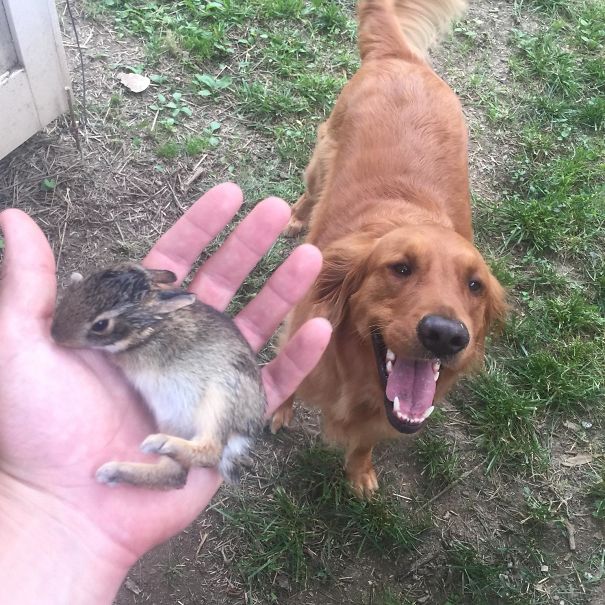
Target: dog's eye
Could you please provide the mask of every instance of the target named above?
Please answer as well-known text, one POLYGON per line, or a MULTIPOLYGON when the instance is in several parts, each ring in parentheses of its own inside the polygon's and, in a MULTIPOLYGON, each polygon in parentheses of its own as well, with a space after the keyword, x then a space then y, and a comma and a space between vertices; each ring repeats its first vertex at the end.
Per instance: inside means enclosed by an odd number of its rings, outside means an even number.
POLYGON ((400 276, 407 276, 411 275, 412 271, 409 265, 404 263, 398 263, 390 266, 391 270, 396 274, 400 276))
POLYGON ((470 280, 468 284, 469 289, 473 292, 477 293, 478 292, 483 288, 483 284, 478 280, 470 280))
POLYGON ((107 329, 109 325, 109 320, 107 319, 103 319, 94 323, 91 328, 92 331, 98 333, 102 333, 107 330, 107 329))

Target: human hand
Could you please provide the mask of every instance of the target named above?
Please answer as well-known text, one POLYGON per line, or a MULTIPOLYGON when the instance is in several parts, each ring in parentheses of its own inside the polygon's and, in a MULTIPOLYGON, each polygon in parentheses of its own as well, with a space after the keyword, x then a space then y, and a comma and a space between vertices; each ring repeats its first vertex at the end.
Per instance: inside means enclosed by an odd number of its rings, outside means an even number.
MULTIPOLYGON (((145 460, 137 445, 154 430, 151 417, 117 369, 99 352, 64 350, 50 339, 50 324, 55 305, 56 285, 54 260, 48 242, 33 221, 20 211, 8 210, 0 215, 6 246, 0 289, 0 449, 0 505, 4 528, 0 530, 0 544, 17 546, 9 553, 0 545, 0 568, 15 570, 15 557, 27 560, 29 549, 42 543, 55 550, 53 565, 61 565, 63 575, 75 559, 94 575, 89 577, 81 571, 74 579, 88 592, 83 602, 95 602, 89 592, 102 588, 99 598, 116 591, 129 568, 145 551, 186 527, 207 504, 221 483, 216 470, 194 468, 183 491, 156 492, 128 486, 111 489, 94 481, 95 470, 110 459, 145 460)), ((221 247, 198 271, 189 288, 205 302, 223 311, 244 279, 286 225, 290 211, 283 201, 272 198, 258 204, 221 247)), ((226 183, 209 191, 160 239, 143 262, 150 267, 172 270, 182 281, 205 246, 233 217, 243 200, 237 186, 226 183)), ((305 294, 321 268, 321 254, 312 246, 304 245, 295 250, 269 280, 264 289, 234 319, 254 350, 258 350, 270 337, 291 307, 305 294)), ((270 413, 288 397, 317 362, 327 344, 331 330, 325 319, 315 319, 305 324, 274 360, 262 368, 270 413)), ((68 593, 70 603, 80 602, 73 592, 68 593)), ((21 594, 14 602, 27 603, 26 595, 21 594)), ((4 579, 11 587, 11 576, 4 579)))

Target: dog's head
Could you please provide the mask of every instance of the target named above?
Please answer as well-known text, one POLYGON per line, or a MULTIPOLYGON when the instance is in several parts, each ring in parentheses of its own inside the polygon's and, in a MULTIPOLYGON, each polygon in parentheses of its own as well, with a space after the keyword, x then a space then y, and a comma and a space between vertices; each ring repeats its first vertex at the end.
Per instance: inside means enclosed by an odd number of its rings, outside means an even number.
POLYGON ((452 230, 433 225, 399 227, 381 236, 355 234, 339 240, 324 250, 324 265, 315 289, 315 299, 323 314, 335 325, 353 329, 373 346, 379 370, 367 379, 381 380, 385 391, 385 406, 390 423, 401 432, 416 432, 431 412, 435 395, 443 396, 459 375, 483 358, 485 336, 494 322, 503 319, 506 310, 505 293, 478 251, 470 242, 452 230))

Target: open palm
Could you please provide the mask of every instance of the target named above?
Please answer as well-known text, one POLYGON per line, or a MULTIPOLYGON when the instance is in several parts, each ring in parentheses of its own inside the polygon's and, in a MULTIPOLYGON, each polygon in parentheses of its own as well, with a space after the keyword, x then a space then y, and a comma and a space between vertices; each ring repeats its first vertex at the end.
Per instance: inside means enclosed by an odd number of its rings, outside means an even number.
MULTIPOLYGON (((75 532, 103 534, 103 538, 122 551, 125 564, 130 565, 147 550, 185 527, 206 506, 220 484, 219 474, 209 469, 193 469, 184 490, 157 492, 125 485, 112 489, 94 482, 95 469, 109 460, 150 460, 138 450, 138 444, 154 430, 151 416, 119 372, 100 352, 64 350, 49 338, 56 291, 54 259, 48 243, 33 221, 20 211, 10 210, 0 215, 0 224, 5 235, 6 248, 0 294, 0 495, 38 507, 60 523, 72 524, 75 532)), ((282 200, 268 199, 256 206, 215 255, 198 272, 189 287, 205 302, 223 310, 251 269, 265 253, 288 221, 289 209, 282 200)), ((224 184, 208 192, 156 244, 143 263, 150 267, 173 270, 182 281, 203 248, 232 218, 241 204, 241 193, 235 185, 224 184)), ((256 351, 268 340, 292 305, 303 296, 321 268, 321 255, 311 246, 300 246, 274 274, 263 290, 235 319, 240 329, 256 351)), ((330 328, 324 320, 315 319, 304 326, 276 359, 262 369, 271 412, 293 391, 318 360, 329 339, 330 328)))

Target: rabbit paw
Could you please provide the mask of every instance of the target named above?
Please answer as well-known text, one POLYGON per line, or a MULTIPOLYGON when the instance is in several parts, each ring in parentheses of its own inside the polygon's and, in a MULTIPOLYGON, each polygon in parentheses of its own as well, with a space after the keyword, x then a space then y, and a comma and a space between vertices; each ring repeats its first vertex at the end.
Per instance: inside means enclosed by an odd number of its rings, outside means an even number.
POLYGON ((98 482, 112 487, 117 485, 123 481, 119 462, 109 462, 102 465, 96 472, 95 477, 98 482))
POLYGON ((150 435, 140 444, 140 450, 145 453, 151 454, 170 455, 174 453, 174 449, 171 445, 171 437, 168 435, 159 433, 150 435))

